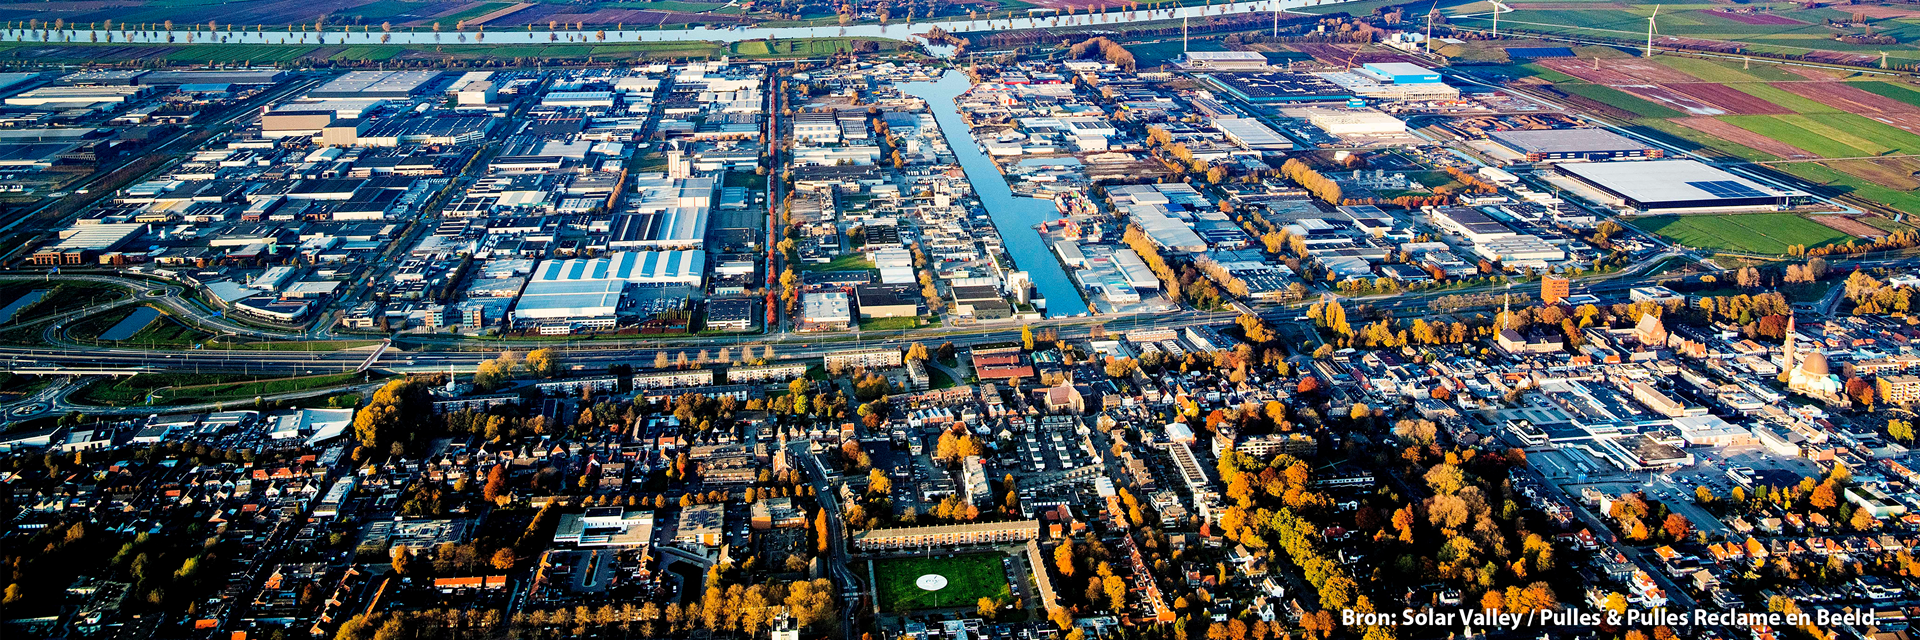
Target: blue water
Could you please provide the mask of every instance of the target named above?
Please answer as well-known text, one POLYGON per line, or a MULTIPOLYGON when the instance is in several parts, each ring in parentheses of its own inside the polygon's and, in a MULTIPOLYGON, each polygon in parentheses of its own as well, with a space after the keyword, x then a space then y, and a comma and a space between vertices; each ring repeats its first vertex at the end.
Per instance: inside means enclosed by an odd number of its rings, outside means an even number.
POLYGON ((20 297, 0 310, 0 323, 8 322, 23 308, 36 302, 47 294, 49 290, 33 290, 20 297))
POLYGON ((1015 196, 992 160, 980 152, 967 124, 958 113, 955 98, 971 88, 971 81, 964 73, 949 70, 939 81, 906 83, 897 85, 902 92, 926 100, 951 148, 1003 240, 1005 248, 1017 267, 1028 272, 1039 293, 1047 302, 1047 317, 1067 317, 1085 313, 1089 310, 1079 292, 1042 237, 1032 226, 1062 217, 1051 200, 1015 196))
POLYGON ((120 322, 101 334, 100 340, 117 341, 129 339, 154 321, 161 313, 153 307, 143 306, 136 309, 120 322))

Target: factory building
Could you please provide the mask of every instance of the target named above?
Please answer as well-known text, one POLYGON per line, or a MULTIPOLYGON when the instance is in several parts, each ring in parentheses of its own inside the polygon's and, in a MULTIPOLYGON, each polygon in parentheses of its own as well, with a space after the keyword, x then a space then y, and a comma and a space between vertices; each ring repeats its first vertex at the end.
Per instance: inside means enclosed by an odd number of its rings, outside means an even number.
POLYGON ((1604 129, 1545 129, 1501 131, 1488 134, 1488 140, 1499 147, 1523 158, 1526 162, 1596 160, 1628 158, 1658 158, 1663 156, 1662 151, 1604 129))
POLYGON ((539 327, 543 333, 564 334, 576 329, 610 329, 617 325, 622 296, 627 283, 615 280, 582 280, 576 281, 530 282, 515 305, 512 314, 513 321, 518 325, 539 327))
POLYGON ((1556 167, 1557 172, 1602 193, 1607 205, 1628 208, 1643 212, 1665 212, 1715 210, 1770 210, 1788 206, 1809 196, 1804 192, 1767 186, 1694 160, 1660 160, 1656 161, 1564 164, 1556 167))
POLYGON ((431 83, 442 75, 442 70, 404 70, 400 71, 353 71, 342 75, 309 92, 308 96, 314 98, 408 98, 419 94, 427 89, 431 83))
POLYGON ((705 252, 700 250, 680 250, 676 251, 618 251, 609 253, 602 257, 559 260, 548 260, 535 269, 530 282, 615 281, 649 286, 682 285, 698 287, 702 283, 706 258, 705 252))
POLYGON ((626 200, 624 210, 615 216, 610 227, 608 246, 612 249, 703 249, 709 216, 719 190, 719 182, 712 178, 670 178, 655 172, 634 178, 630 185, 632 191, 626 200))
POLYGON ((1193 70, 1232 71, 1259 71, 1268 68, 1267 59, 1262 53, 1250 51, 1191 51, 1183 54, 1176 63, 1181 67, 1193 70))
POLYGON ((1356 97, 1352 91, 1312 74, 1283 72, 1202 75, 1204 79, 1237 98, 1252 103, 1278 103, 1301 102, 1343 101, 1356 97))
POLYGON ((335 109, 319 104, 296 104, 279 107, 263 115, 261 121, 263 135, 269 137, 279 137, 320 134, 324 129, 333 124, 337 116, 335 109))
POLYGON ((145 96, 154 90, 149 87, 119 86, 51 86, 26 91, 5 100, 5 105, 31 107, 54 105, 79 105, 122 104, 145 96))
POLYGON ((1371 110, 1341 110, 1313 109, 1307 117, 1308 122, 1334 136, 1359 136, 1405 134, 1408 130, 1405 122, 1385 113, 1371 110))
POLYGON ((35 265, 77 265, 93 263, 102 253, 118 250, 146 233, 149 225, 142 223, 101 223, 97 224, 77 224, 58 233, 59 240, 36 251, 28 261, 35 265))
POLYGON ((1500 238, 1515 236, 1515 232, 1476 209, 1464 207, 1446 207, 1435 210, 1431 215, 1432 222, 1443 230, 1459 235, 1477 244, 1500 238))
POLYGON ((825 331, 846 329, 852 322, 850 297, 845 292, 818 292, 804 294, 802 298, 802 311, 798 327, 798 331, 825 331))
POLYGON ((328 146, 395 147, 406 145, 451 145, 472 143, 482 140, 496 122, 495 118, 483 116, 435 116, 431 117, 394 117, 369 120, 357 119, 336 121, 323 128, 323 143, 328 146))
POLYGON ((1213 123, 1230 141, 1244 149, 1251 151, 1274 151, 1289 150, 1293 148, 1293 144, 1290 140, 1266 126, 1256 119, 1233 117, 1214 118, 1213 123))

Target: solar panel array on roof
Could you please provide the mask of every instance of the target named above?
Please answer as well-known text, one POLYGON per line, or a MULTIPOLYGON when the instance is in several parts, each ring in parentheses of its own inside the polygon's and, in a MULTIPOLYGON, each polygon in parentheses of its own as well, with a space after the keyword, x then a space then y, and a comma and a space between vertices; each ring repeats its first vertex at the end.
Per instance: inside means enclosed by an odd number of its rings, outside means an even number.
POLYGON ((1728 180, 1721 180, 1717 181, 1693 181, 1686 184, 1699 188, 1717 197, 1730 198, 1764 197, 1769 195, 1742 183, 1728 180))
POLYGON ((1577 163, 1556 165, 1556 171, 1584 182, 1620 199, 1620 203, 1642 210, 1754 207, 1775 207, 1789 204, 1792 199, 1806 197, 1806 192, 1763 184, 1695 160, 1666 160, 1662 161, 1577 163))

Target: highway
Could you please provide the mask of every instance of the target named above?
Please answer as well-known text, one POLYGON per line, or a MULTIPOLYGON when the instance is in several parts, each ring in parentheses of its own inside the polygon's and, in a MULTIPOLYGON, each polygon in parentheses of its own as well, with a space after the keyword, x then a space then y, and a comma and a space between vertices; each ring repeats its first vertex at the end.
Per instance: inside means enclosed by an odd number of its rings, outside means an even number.
MULTIPOLYGON (((959 347, 1018 341, 1018 324, 997 327, 893 332, 882 335, 811 336, 806 334, 778 334, 754 338, 694 338, 685 340, 617 343, 588 340, 567 343, 479 345, 473 350, 387 350, 372 367, 405 373, 472 372, 481 361, 494 357, 502 348, 523 349, 544 346, 555 350, 563 369, 595 373, 615 364, 649 364, 659 352, 676 359, 681 353, 723 347, 763 349, 772 346, 777 360, 811 359, 853 348, 880 347, 904 348, 917 341, 932 347, 946 341, 959 347)), ((203 349, 191 351, 69 345, 36 346, 0 345, 0 358, 9 370, 122 367, 153 371, 183 371, 297 375, 351 372, 364 365, 370 350, 292 351, 203 349)), ((1232 323, 1238 312, 1179 311, 1170 313, 1039 320, 1030 324, 1037 329, 1053 328, 1062 339, 1085 339, 1098 327, 1115 334, 1135 329, 1171 328, 1232 323)), ((1338 298, 1351 311, 1364 304, 1402 319, 1436 314, 1430 307, 1436 298, 1453 295, 1499 293, 1503 286, 1338 298)), ((1684 275, 1641 276, 1638 271, 1658 263, 1659 259, 1646 260, 1625 271, 1575 281, 1572 292, 1617 300, 1631 288, 1691 277, 1684 275)), ((1920 256, 1906 254, 1862 260, 1831 259, 1833 271, 1873 267, 1907 268, 1920 266, 1920 256)), ((1305 302, 1255 308, 1256 313, 1277 327, 1299 324, 1305 302)), ((1829 298, 1822 306, 1830 309, 1836 300, 1829 298)))

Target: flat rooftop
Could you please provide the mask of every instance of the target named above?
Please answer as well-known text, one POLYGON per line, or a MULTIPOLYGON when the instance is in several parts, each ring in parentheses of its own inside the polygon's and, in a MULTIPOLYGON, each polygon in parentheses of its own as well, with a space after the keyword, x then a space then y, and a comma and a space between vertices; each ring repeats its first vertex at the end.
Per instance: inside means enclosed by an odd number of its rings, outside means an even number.
POLYGON ((1805 196, 1804 192, 1770 187, 1694 160, 1661 160, 1567 164, 1558 165, 1558 171, 1620 196, 1636 206, 1655 207, 1742 206, 1784 202, 1789 196, 1805 196))
POLYGON ((1487 135, 1490 139, 1521 153, 1593 153, 1602 152, 1641 151, 1651 149, 1646 145, 1604 129, 1546 129, 1542 130, 1518 130, 1494 132, 1487 135))
POLYGON ((1212 74, 1205 76, 1208 80, 1244 99, 1257 102, 1348 99, 1353 97, 1351 91, 1317 76, 1304 73, 1276 72, 1258 73, 1234 73, 1212 74))

